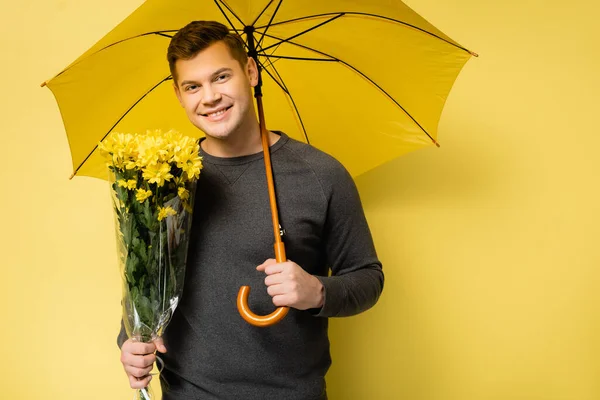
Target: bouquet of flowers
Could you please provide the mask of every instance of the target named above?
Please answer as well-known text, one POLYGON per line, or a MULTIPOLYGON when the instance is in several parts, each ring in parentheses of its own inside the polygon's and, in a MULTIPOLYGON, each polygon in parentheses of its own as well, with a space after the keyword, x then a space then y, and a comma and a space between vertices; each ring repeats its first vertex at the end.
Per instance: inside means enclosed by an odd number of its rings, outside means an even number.
MULTIPOLYGON (((161 336, 175 309, 182 293, 196 183, 202 167, 198 141, 174 131, 164 132, 157 130, 139 134, 112 133, 99 144, 99 151, 108 159, 109 179, 114 209, 118 256, 123 285, 123 320, 128 336, 140 341, 149 342, 161 336)), ((136 391, 136 399, 148 400, 153 396, 147 388, 136 391)))

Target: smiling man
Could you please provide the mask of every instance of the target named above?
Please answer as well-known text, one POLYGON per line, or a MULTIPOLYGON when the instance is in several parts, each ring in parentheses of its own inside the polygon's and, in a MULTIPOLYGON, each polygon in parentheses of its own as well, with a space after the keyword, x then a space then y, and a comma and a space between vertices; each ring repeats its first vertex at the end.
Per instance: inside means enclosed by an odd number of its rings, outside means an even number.
POLYGON ((192 124, 205 133, 201 148, 204 166, 198 185, 183 296, 161 340, 148 344, 128 339, 122 325, 118 340, 122 362, 133 389, 148 385, 155 350, 162 352, 165 365, 160 377, 164 400, 179 399, 309 400, 326 399, 325 375, 331 364, 327 331, 328 318, 355 315, 373 306, 381 294, 384 278, 355 185, 344 167, 332 157, 308 145, 290 138, 283 132, 269 132, 270 150, 281 220, 286 232, 284 239, 289 261, 277 264, 272 258, 272 229, 259 124, 256 117, 252 93, 259 80, 256 62, 247 56, 242 39, 217 22, 195 21, 183 28, 172 38, 167 55, 177 97, 192 124), (250 307, 258 314, 268 314, 277 306, 290 306, 289 314, 276 325, 261 329, 247 324, 238 313, 236 305, 237 292, 243 284, 254 288, 249 300, 250 307))

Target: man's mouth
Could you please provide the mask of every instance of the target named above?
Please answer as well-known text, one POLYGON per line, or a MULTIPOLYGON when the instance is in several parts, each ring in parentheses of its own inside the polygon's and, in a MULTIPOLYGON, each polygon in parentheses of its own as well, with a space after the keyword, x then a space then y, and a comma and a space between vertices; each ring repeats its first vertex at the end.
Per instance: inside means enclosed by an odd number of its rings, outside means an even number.
POLYGON ((222 115, 232 107, 233 106, 229 106, 224 108, 219 109, 219 110, 204 114, 201 114, 203 117, 214 118, 218 117, 222 115))

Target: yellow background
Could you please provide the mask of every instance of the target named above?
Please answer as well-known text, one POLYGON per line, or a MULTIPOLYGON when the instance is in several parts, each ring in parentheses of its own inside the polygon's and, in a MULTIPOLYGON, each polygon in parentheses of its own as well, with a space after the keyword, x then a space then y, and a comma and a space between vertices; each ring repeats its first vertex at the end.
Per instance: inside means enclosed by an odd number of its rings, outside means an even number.
MULTIPOLYGON (((594 0, 552 1, 409 0, 408 4, 456 41, 482 55, 468 63, 450 96, 438 130, 441 149, 426 149, 404 156, 359 178, 358 185, 386 274, 386 287, 378 306, 361 316, 330 322, 334 364, 327 379, 331 400, 407 399, 412 400, 595 400, 600 398, 600 253, 599 131, 597 122, 600 87, 599 5, 594 0)), ((120 312, 120 288, 114 246, 112 218, 106 183, 88 178, 67 179, 71 172, 69 152, 60 116, 50 90, 38 87, 81 54, 140 4, 140 0, 24 0, 17 2, 0 1, 1 130, 2 274, 0 281, 1 327, 0 399, 129 399, 131 395, 115 342, 120 312)))

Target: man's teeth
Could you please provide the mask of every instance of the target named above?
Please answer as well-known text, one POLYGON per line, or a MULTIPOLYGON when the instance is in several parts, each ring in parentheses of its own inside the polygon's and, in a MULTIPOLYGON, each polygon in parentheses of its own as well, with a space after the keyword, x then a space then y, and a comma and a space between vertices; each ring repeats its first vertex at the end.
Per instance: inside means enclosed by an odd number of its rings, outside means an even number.
POLYGON ((226 113, 226 109, 223 109, 219 111, 211 114, 208 114, 209 117, 213 117, 222 115, 225 111, 226 113))

